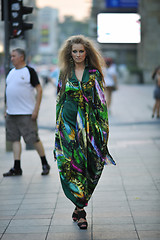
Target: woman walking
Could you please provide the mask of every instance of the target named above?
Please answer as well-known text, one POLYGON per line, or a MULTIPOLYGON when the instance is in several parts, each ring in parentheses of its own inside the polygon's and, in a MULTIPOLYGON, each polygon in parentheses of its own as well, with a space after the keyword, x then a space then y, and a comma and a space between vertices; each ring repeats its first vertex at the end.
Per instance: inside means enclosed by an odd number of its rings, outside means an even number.
POLYGON ((155 102, 153 108, 152 118, 154 118, 155 113, 156 111, 157 117, 158 119, 160 116, 160 66, 157 66, 154 71, 152 75, 152 79, 155 81, 154 96, 155 102))
POLYGON ((75 209, 72 215, 73 220, 78 222, 79 229, 86 229, 88 225, 86 218, 86 213, 84 209, 87 205, 97 184, 103 170, 104 164, 111 164, 116 165, 108 150, 107 145, 109 131, 108 124, 107 108, 103 91, 103 79, 102 66, 104 62, 103 58, 95 47, 91 40, 81 35, 73 36, 66 40, 59 53, 60 74, 57 92, 58 92, 56 111, 56 122, 57 128, 55 136, 55 149, 54 154, 57 161, 62 186, 65 194, 75 205, 75 209))

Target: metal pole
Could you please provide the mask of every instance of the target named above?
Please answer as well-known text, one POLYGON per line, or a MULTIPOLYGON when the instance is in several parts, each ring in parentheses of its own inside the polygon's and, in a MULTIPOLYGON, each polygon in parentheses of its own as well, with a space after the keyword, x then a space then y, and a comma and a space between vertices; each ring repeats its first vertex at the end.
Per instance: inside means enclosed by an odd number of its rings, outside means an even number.
POLYGON ((9 47, 10 42, 9 41, 9 15, 8 8, 9 0, 3 0, 4 12, 4 18, 5 34, 4 42, 5 58, 5 77, 6 77, 9 71, 10 66, 10 62, 9 47))
MULTIPOLYGON (((5 35, 4 42, 5 58, 4 66, 5 68, 5 78, 6 78, 10 68, 10 56, 9 52, 10 48, 9 33, 9 15, 8 8, 9 0, 1 0, 3 1, 4 17, 4 25, 5 35)), ((6 150, 7 152, 12 151, 12 143, 7 141, 6 139, 6 150)), ((5 100, 5 105, 6 103, 6 97, 4 92, 5 100)))

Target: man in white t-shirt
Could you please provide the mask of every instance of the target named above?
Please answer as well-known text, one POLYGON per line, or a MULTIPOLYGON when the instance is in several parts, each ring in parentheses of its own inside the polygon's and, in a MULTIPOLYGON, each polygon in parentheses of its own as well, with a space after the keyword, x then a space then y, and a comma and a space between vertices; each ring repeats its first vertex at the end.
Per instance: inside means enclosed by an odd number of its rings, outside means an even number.
MULTIPOLYGON (((14 157, 14 166, 8 172, 3 174, 4 177, 22 175, 21 162, 21 141, 21 135, 27 144, 33 144, 39 155, 41 159, 42 167, 42 175, 46 175, 49 174, 50 168, 46 158, 42 142, 40 140, 38 134, 37 119, 39 111, 42 95, 42 88, 39 81, 37 74, 34 69, 26 65, 25 60, 25 53, 23 49, 17 48, 12 51, 11 56, 11 60, 14 67, 9 73, 6 80, 6 137, 7 141, 12 142, 13 153, 14 157), (35 89, 37 94, 35 95, 35 89)), ((32 162, 31 165, 32 168, 32 162)))

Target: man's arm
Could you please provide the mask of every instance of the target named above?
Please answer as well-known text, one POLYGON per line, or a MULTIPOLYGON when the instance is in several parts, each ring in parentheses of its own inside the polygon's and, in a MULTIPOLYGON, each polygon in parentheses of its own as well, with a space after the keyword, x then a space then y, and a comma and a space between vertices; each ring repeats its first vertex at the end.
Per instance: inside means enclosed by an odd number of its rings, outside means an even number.
POLYGON ((38 115, 41 102, 42 96, 42 88, 40 84, 36 85, 35 87, 37 94, 36 98, 36 102, 34 110, 32 114, 32 119, 37 119, 38 115))

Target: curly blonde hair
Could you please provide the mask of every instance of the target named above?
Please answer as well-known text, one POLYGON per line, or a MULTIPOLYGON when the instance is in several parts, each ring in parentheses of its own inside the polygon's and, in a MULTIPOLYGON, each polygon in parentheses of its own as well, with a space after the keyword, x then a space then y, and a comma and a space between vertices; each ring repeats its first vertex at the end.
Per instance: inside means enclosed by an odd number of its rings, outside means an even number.
POLYGON ((82 44, 84 47, 86 51, 86 56, 88 64, 88 67, 97 69, 100 73, 102 77, 102 81, 104 79, 102 69, 105 65, 105 62, 100 52, 92 41, 92 40, 82 35, 76 35, 68 38, 64 43, 60 49, 59 54, 59 59, 60 75, 62 82, 63 89, 64 89, 67 78, 71 76, 73 65, 72 63, 71 65, 72 60, 71 51, 72 53, 72 48, 73 44, 82 44))

